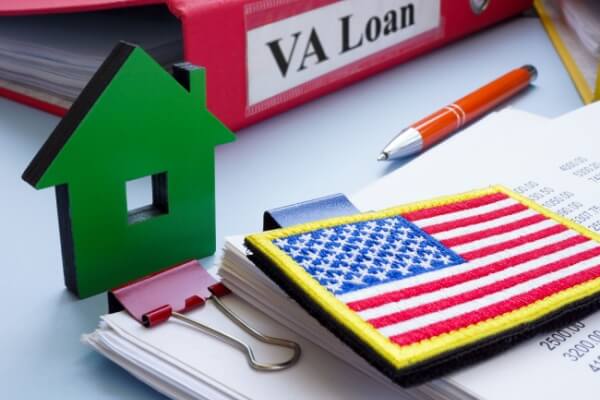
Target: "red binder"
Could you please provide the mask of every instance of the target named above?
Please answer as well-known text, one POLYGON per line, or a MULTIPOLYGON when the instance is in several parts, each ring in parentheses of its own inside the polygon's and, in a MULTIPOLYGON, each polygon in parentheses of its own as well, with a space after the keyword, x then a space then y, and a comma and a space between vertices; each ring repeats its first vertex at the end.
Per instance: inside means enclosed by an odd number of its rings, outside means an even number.
MULTIPOLYGON (((232 129, 238 129, 340 88, 519 13, 532 5, 532 0, 490 1, 460 0, 379 0, 375 1, 353 0, 137 0, 5 0, 0 3, 0 16, 76 12, 164 3, 181 22, 186 60, 207 69, 208 108, 232 129)), ((0 94, 59 115, 64 114, 65 110, 0 87, 0 94)))

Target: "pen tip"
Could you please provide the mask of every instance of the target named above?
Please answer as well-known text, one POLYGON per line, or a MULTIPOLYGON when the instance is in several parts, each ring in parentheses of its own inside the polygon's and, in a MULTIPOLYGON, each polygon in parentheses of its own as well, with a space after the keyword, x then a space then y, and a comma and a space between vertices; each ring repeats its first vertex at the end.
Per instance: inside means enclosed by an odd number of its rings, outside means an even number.
POLYGON ((388 159, 388 154, 384 152, 383 152, 378 156, 377 161, 384 161, 388 159))

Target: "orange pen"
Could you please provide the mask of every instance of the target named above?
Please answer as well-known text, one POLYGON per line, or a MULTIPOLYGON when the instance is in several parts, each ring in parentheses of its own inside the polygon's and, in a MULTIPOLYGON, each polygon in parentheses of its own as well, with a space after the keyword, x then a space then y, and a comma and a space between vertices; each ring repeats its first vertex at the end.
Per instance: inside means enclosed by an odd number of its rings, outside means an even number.
POLYGON ((402 158, 416 153, 426 149, 498 105, 525 88, 537 77, 537 69, 531 65, 526 65, 513 70, 462 98, 422 119, 401 131, 381 152, 377 160, 381 161, 402 158))

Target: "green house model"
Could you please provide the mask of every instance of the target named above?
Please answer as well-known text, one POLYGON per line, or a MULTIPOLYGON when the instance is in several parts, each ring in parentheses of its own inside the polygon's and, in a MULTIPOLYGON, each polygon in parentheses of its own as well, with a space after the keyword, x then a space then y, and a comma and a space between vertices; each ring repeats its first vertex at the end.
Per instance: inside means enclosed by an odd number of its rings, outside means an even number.
POLYGON ((174 65, 173 77, 140 48, 130 44, 120 43, 114 49, 64 117, 23 174, 23 179, 39 190, 53 186, 56 190, 63 261, 66 286, 80 297, 87 297, 182 262, 211 255, 215 250, 214 146, 234 140, 234 135, 206 109, 204 70, 188 64, 174 65), (147 206, 133 210, 127 210, 126 182, 151 176, 152 200, 147 206))

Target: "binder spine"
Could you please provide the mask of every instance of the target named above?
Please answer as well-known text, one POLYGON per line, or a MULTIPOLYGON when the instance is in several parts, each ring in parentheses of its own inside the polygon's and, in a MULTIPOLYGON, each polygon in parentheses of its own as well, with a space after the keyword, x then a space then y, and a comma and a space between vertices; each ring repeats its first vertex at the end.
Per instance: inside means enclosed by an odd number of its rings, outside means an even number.
POLYGON ((238 129, 343 87, 519 13, 532 6, 532 0, 490 1, 484 10, 475 10, 470 1, 434 0, 383 0, 378 2, 322 0, 235 0, 227 2, 212 1, 192 3, 186 0, 170 0, 169 7, 182 20, 186 60, 207 68, 208 108, 233 129, 238 129))
MULTIPOLYGON (((239 129, 341 88, 517 14, 531 7, 533 0, 489 1, 484 9, 473 8, 474 1, 438 0, 382 0, 374 3, 361 0, 209 0, 203 1, 181 0, 71 0, 58 3, 48 0, 38 0, 40 4, 36 9, 12 0, 0 6, 0 15, 22 15, 32 13, 70 12, 165 3, 170 11, 181 20, 185 60, 207 69, 208 108, 231 129, 239 129)), ((2 91, 0 95, 60 115, 65 110, 2 91)))

